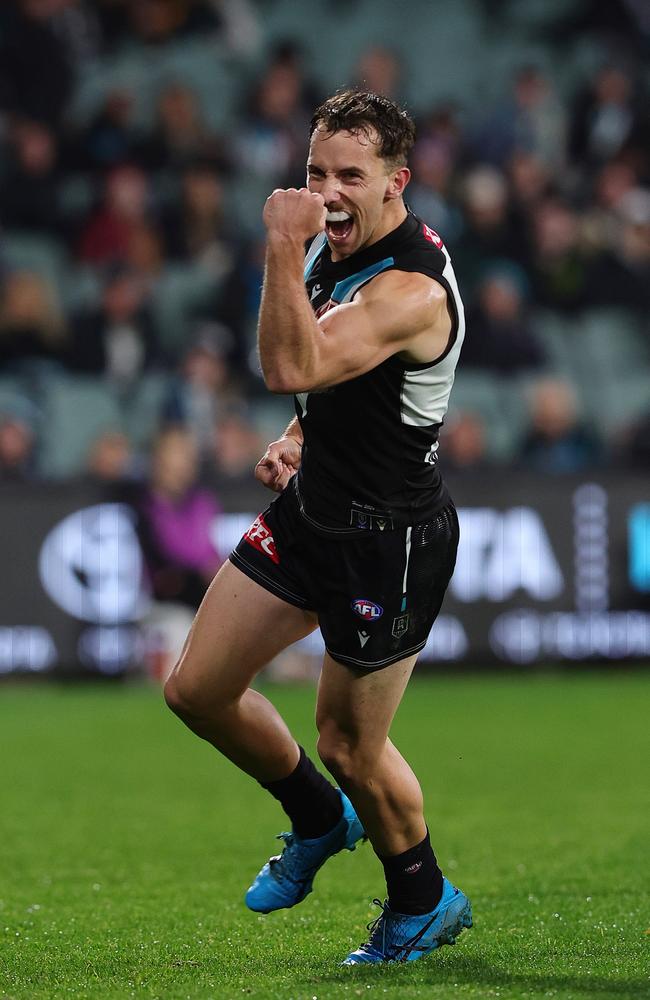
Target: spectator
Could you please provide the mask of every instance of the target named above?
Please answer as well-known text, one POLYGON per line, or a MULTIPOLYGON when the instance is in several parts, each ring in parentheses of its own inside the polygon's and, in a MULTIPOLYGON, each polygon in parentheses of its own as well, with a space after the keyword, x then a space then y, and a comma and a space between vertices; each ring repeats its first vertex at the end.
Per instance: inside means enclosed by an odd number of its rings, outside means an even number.
POLYGON ((587 295, 590 305, 614 306, 634 310, 646 321, 650 307, 650 189, 634 188, 622 194, 617 207, 618 228, 614 231, 612 250, 599 256, 593 266, 587 295))
POLYGON ((72 66, 74 75, 78 79, 90 65, 94 63, 100 56, 104 46, 100 20, 96 10, 97 4, 89 3, 84 0, 35 0, 43 7, 49 7, 51 14, 50 24, 56 37, 61 40, 64 46, 68 63, 72 66))
POLYGON ((530 426, 521 446, 520 457, 522 465, 538 472, 553 474, 579 472, 596 464, 602 456, 602 445, 596 436, 579 417, 576 395, 570 384, 558 379, 545 379, 536 383, 532 389, 530 408, 530 426))
POLYGON ((62 361, 67 344, 67 328, 55 290, 39 274, 29 271, 16 270, 7 274, 4 278, 0 295, 0 366, 32 359, 62 361))
POLYGON ((154 598, 159 601, 179 602, 196 609, 222 560, 213 543, 213 529, 220 507, 213 495, 197 485, 199 467, 198 450, 191 431, 171 427, 161 432, 154 445, 150 478, 140 498, 141 535, 154 598))
POLYGON ((269 191, 276 187, 300 186, 304 184, 304 150, 306 126, 309 116, 301 101, 303 90, 303 78, 296 64, 277 61, 268 68, 255 88, 241 126, 235 138, 235 147, 239 164, 244 169, 263 181, 265 188, 269 191))
POLYGON ((72 339, 68 362, 72 369, 82 373, 105 376, 122 388, 131 388, 142 373, 151 369, 160 358, 155 330, 142 279, 131 270, 120 265, 108 271, 99 306, 78 314, 72 324, 72 339))
POLYGON ((163 216, 163 230, 165 235, 167 256, 179 260, 193 260, 208 266, 217 274, 222 274, 232 263, 233 256, 232 249, 235 239, 227 219, 224 182, 215 172, 211 165, 199 162, 185 169, 182 178, 181 195, 163 216))
POLYGON ((129 252, 131 240, 149 220, 150 187, 148 178, 140 168, 130 165, 124 165, 111 170, 106 179, 103 202, 100 208, 91 218, 82 234, 79 247, 79 255, 82 260, 95 265, 125 260, 129 252))
POLYGON ((484 422, 479 415, 470 411, 456 411, 445 424, 441 439, 441 462, 445 471, 455 474, 471 473, 484 470, 489 463, 484 422))
POLYGON ((454 168, 465 159, 466 151, 466 138, 460 122, 460 108, 454 103, 449 101, 441 104, 436 104, 429 110, 418 124, 418 139, 423 140, 432 140, 436 146, 445 150, 454 168))
POLYGON ((354 75, 355 86, 361 89, 379 94, 401 103, 403 99, 401 78, 402 71, 398 57, 395 52, 383 45, 373 45, 361 52, 354 75))
POLYGON ((126 89, 113 89, 107 95, 100 109, 87 126, 79 131, 71 141, 68 151, 68 163, 73 169, 95 171, 104 171, 133 162, 137 155, 142 140, 134 122, 134 94, 126 89))
POLYGON ((514 263, 503 261, 490 266, 478 288, 476 305, 469 311, 467 323, 467 335, 463 348, 463 363, 466 368, 476 367, 502 375, 513 375, 522 371, 539 369, 545 362, 545 354, 530 325, 525 308, 528 286, 524 272, 514 263))
POLYGON ((234 345, 230 356, 234 367, 251 384, 251 392, 263 386, 256 344, 256 327, 262 286, 265 250, 265 234, 258 230, 254 238, 245 244, 225 278, 215 305, 215 315, 233 333, 234 345))
POLYGON ((209 130, 202 116, 197 96, 192 89, 179 82, 167 84, 158 98, 156 124, 151 134, 142 142, 138 151, 138 160, 147 170, 154 171, 169 169, 179 170, 199 160, 224 170, 227 165, 227 159, 221 139, 209 130))
POLYGON ((264 439, 255 426, 247 417, 244 412, 235 409, 226 413, 216 424, 214 438, 213 467, 208 471, 209 481, 218 492, 229 488, 252 485, 254 480, 254 468, 266 449, 268 442, 264 439))
POLYGON ((141 280, 148 293, 154 295, 157 284, 165 266, 164 242, 160 227, 152 222, 142 219, 134 223, 129 232, 126 249, 123 259, 126 267, 131 269, 141 280))
POLYGON ((67 105, 73 93, 74 77, 72 62, 65 43, 54 30, 53 17, 59 4, 58 0, 16 0, 12 3, 5 3, 0 14, 0 109, 34 121, 40 121, 54 127, 60 125, 67 105))
POLYGON ((557 171, 564 167, 564 158, 566 126, 565 116, 561 103, 556 99, 550 79, 538 68, 531 65, 520 69, 514 77, 511 93, 491 114, 483 115, 475 132, 473 145, 476 157, 486 162, 502 167, 519 151, 534 154, 549 169, 557 171))
POLYGON ((574 312, 584 307, 587 301, 587 289, 591 278, 592 260, 585 252, 580 241, 580 226, 578 216, 568 203, 554 197, 550 197, 541 202, 534 211, 532 222, 532 236, 533 240, 531 270, 531 278, 534 298, 539 305, 562 312, 574 312))
POLYGON ((94 484, 107 487, 113 491, 133 482, 136 477, 136 468, 131 443, 128 437, 123 431, 116 429, 108 429, 99 435, 92 443, 87 456, 86 469, 87 479, 94 484))
POLYGON ((99 22, 103 47, 105 52, 113 52, 126 42, 131 41, 133 37, 129 21, 129 0, 100 0, 96 7, 96 14, 99 22))
POLYGON ((581 228, 585 244, 590 252, 598 253, 611 251, 617 243, 621 226, 620 206, 623 197, 637 186, 638 180, 636 172, 630 164, 622 160, 612 160, 604 165, 595 178, 591 198, 582 215, 581 228))
POLYGON ((569 147, 572 160, 592 170, 596 169, 613 158, 619 158, 623 155, 644 155, 648 141, 648 113, 644 102, 637 92, 630 74, 618 66, 608 65, 602 68, 577 100, 572 117, 569 147))
POLYGON ((650 409, 636 421, 625 429, 617 453, 624 467, 637 471, 646 475, 650 466, 650 409))
POLYGON ((54 236, 61 235, 62 221, 58 196, 60 183, 57 142, 54 132, 47 126, 34 121, 21 120, 16 123, 10 133, 11 145, 4 179, 0 187, 0 206, 3 224, 8 228, 46 233, 54 236))
POLYGON ((174 382, 163 408, 162 416, 164 423, 180 425, 192 433, 200 455, 204 460, 212 451, 215 426, 233 400, 233 383, 226 358, 228 332, 217 324, 204 322, 199 328, 194 340, 182 360, 180 373, 174 382))
MULTIPOLYGON (((277 42, 271 50, 269 64, 271 66, 288 66, 298 79, 300 86, 300 92, 298 102, 303 111, 306 119, 310 116, 310 110, 315 108, 320 104, 324 97, 322 89, 312 77, 308 76, 305 67, 305 63, 311 64, 312 60, 307 57, 303 45, 295 39, 285 38, 277 42)), ((227 2, 224 6, 228 6, 227 2)))
POLYGON ((510 207, 508 190, 505 178, 500 172, 492 167, 482 165, 472 170, 464 179, 462 190, 464 214, 463 229, 454 249, 455 268, 463 278, 463 288, 466 301, 470 301, 477 284, 488 265, 496 258, 513 260, 525 267, 528 256, 527 234, 513 220, 510 207))
POLYGON ((462 222, 460 212, 451 195, 452 170, 453 164, 448 146, 430 137, 416 142, 411 158, 412 179, 408 189, 408 204, 420 218, 440 233, 444 241, 452 244, 456 242, 462 228, 462 222))
POLYGON ((214 6, 205 0, 130 0, 127 6, 131 29, 144 44, 160 45, 179 35, 187 35, 217 30, 222 23, 214 6))
POLYGON ((32 407, 25 401, 17 401, 13 404, 3 406, 0 410, 0 483, 33 481, 36 474, 36 442, 35 415, 32 407))
POLYGON ((554 186, 553 174, 536 154, 517 150, 510 159, 507 165, 507 174, 510 186, 511 203, 513 215, 522 230, 528 227, 530 222, 530 217, 540 203, 553 192, 554 186))

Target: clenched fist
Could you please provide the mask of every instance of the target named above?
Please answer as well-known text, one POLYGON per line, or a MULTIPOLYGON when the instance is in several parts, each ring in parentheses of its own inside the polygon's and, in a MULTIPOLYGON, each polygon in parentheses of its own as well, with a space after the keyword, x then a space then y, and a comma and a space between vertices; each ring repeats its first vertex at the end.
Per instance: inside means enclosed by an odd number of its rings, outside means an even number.
POLYGON ((269 197, 266 202, 263 215, 264 222, 270 235, 275 234, 304 242, 325 228, 326 210, 324 199, 320 194, 310 192, 307 188, 282 190, 277 188, 269 197))
POLYGON ((289 437, 284 437, 270 444, 266 452, 255 468, 255 477, 268 488, 276 492, 282 492, 292 477, 297 471, 301 463, 302 449, 300 444, 296 439, 289 437))

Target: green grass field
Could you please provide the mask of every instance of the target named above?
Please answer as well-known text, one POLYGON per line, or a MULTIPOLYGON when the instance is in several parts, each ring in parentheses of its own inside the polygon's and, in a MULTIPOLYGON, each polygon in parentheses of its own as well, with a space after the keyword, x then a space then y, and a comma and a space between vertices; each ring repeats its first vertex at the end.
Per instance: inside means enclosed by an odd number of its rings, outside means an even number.
MULTIPOLYGON (((376 915, 370 901, 383 893, 381 870, 369 846, 334 858, 318 877, 315 892, 296 909, 262 917, 246 911, 242 892, 265 859, 279 847, 273 836, 287 825, 274 800, 191 734, 165 710, 158 691, 147 687, 0 687, 1 820, 0 825, 0 997, 20 1000, 48 998, 252 998, 287 1000, 382 998, 641 998, 650 996, 648 860, 648 676, 637 674, 582 675, 443 677, 412 681, 392 734, 422 779, 433 842, 445 872, 472 897, 476 924, 456 944, 411 965, 342 970, 338 962, 365 937, 365 925, 376 915)), ((266 689, 308 749, 314 749, 313 689, 276 687, 266 689)))

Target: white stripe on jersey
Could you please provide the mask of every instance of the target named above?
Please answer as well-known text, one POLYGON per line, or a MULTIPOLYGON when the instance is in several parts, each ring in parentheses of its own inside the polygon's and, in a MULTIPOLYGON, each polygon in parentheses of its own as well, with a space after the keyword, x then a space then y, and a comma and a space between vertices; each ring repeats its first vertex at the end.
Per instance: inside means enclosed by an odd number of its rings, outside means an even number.
POLYGON ((446 248, 440 247, 446 258, 446 263, 442 273, 451 291, 458 320, 456 339, 449 353, 440 361, 422 369, 406 370, 403 377, 401 393, 401 417, 404 424, 410 426, 427 426, 441 423, 447 410, 450 393, 454 380, 455 370, 465 333, 465 323, 464 310, 450 258, 446 248))

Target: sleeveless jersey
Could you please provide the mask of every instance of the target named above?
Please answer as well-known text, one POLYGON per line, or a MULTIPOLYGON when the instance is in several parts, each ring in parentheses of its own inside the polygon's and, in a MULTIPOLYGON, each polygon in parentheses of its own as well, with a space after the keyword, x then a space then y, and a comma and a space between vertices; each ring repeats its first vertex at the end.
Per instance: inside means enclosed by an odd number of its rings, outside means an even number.
POLYGON ((448 344, 442 355, 426 364, 409 364, 394 355, 362 375, 323 390, 295 395, 295 404, 304 439, 301 468, 294 480, 302 514, 313 527, 340 536, 367 530, 381 530, 428 521, 449 501, 437 464, 438 433, 446 410, 465 328, 464 311, 450 257, 439 236, 409 211, 403 223, 378 242, 340 261, 333 261, 324 232, 314 239, 305 258, 305 286, 316 316, 339 304, 352 301, 359 290, 381 272, 392 270, 424 273, 446 289, 453 324, 448 344))

